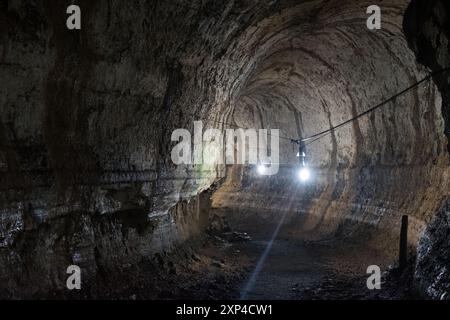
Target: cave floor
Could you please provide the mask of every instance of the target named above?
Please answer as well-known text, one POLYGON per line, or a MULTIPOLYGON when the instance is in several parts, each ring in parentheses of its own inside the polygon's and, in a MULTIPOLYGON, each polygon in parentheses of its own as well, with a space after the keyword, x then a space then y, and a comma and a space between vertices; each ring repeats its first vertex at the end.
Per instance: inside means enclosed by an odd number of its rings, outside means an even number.
POLYGON ((383 274, 381 290, 369 290, 366 285, 367 276, 366 269, 371 258, 376 259, 376 254, 372 251, 364 252, 352 246, 336 248, 332 242, 315 243, 295 242, 284 239, 274 239, 270 249, 266 250, 271 240, 258 238, 247 241, 227 241, 214 235, 192 258, 195 262, 181 267, 177 265, 178 271, 171 281, 178 288, 158 297, 172 299, 237 299, 241 298, 262 300, 269 299, 295 300, 386 299, 413 299, 404 276, 402 279, 383 274), (252 282, 251 280, 258 263, 262 266, 252 282), (265 261, 261 262, 261 254, 268 251, 265 261))

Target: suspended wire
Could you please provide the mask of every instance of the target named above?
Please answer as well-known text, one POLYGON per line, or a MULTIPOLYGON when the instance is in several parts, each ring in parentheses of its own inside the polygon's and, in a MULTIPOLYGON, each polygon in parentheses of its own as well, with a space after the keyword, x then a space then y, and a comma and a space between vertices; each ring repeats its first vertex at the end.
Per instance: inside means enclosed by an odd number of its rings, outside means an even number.
POLYGON ((301 142, 305 142, 309 141, 308 145, 313 143, 334 131, 376 110, 389 103, 395 101, 399 97, 423 83, 429 80, 434 76, 445 72, 450 70, 450 68, 445 68, 431 73, 427 76, 405 89, 397 93, 391 97, 375 106, 361 113, 356 116, 341 123, 328 129, 318 133, 312 135, 302 139, 296 140, 297 143, 301 142))

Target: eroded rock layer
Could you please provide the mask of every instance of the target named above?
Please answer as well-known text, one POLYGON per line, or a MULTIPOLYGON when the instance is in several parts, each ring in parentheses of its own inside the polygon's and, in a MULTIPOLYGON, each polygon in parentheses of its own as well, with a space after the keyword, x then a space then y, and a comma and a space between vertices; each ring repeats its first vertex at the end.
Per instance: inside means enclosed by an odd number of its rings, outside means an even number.
MULTIPOLYGON (((312 183, 300 185, 296 180, 297 154, 288 140, 280 140, 280 174, 270 177, 257 177, 252 166, 194 165, 174 165, 171 160, 171 134, 175 128, 193 129, 193 120, 203 120, 205 127, 226 128, 228 123, 247 128, 279 128, 283 137, 306 137, 352 117, 422 79, 428 73, 409 48, 401 26, 409 1, 382 1, 382 30, 368 30, 366 9, 373 1, 188 1, 77 1, 82 9, 82 30, 70 32, 65 25, 69 1, 11 1, 1 5, 0 68, 2 85, 0 89, 0 297, 40 296, 63 289, 68 264, 80 264, 94 284, 90 296, 102 295, 102 276, 128 269, 199 236, 206 224, 210 185, 226 175, 226 180, 214 197, 214 206, 244 212, 257 221, 278 222, 280 212, 288 212, 289 233, 316 238, 332 234, 354 234, 369 227, 372 233, 362 232, 361 240, 384 250, 391 262, 396 253, 400 216, 411 215, 410 245, 414 248, 423 230, 449 196, 450 173, 444 132, 446 113, 441 111, 440 91, 446 84, 427 82, 374 113, 308 146, 308 159, 313 171, 312 183)), ((125 280, 132 287, 137 277, 125 280)))
MULTIPOLYGON (((434 81, 437 85, 442 96, 442 114, 445 124, 445 135, 450 138, 450 75, 448 71, 440 72, 450 67, 450 49, 449 45, 450 31, 450 2, 435 0, 433 1, 412 1, 405 14, 404 29, 411 48, 416 54, 419 62, 428 67, 435 72, 434 81)), ((450 233, 448 195, 433 221, 427 229, 420 243, 418 250, 418 260, 416 274, 416 280, 421 289, 426 295, 436 299, 448 299, 450 295, 449 287, 450 279, 449 261, 450 251, 449 235, 450 233)), ((446 145, 450 151, 450 144, 446 145)))

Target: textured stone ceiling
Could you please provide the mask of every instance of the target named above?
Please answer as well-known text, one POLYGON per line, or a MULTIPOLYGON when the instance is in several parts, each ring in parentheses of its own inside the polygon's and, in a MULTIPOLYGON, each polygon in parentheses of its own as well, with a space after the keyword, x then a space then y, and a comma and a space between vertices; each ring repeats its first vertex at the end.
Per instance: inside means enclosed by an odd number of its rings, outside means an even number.
MULTIPOLYGON (((263 119, 262 127, 282 128, 285 137, 307 136, 326 129, 358 114, 407 87, 426 75, 416 64, 414 55, 407 47, 402 31, 402 13, 406 5, 398 1, 383 3, 383 28, 379 31, 370 31, 365 27, 367 2, 357 2, 326 3, 320 10, 306 11, 303 5, 295 15, 295 10, 287 9, 285 13, 290 17, 281 19, 286 23, 281 31, 266 35, 271 45, 257 62, 239 94, 239 100, 234 109, 237 123, 248 126, 256 119, 263 119), (247 114, 254 116, 245 123, 247 114)), ((360 120, 323 139, 312 148, 313 163, 329 166, 332 161, 344 166, 367 162, 390 165, 421 163, 439 155, 444 142, 440 130, 439 115, 435 115, 434 87, 422 86, 376 113, 360 120), (413 120, 415 113, 427 113, 428 122, 421 123, 419 118, 413 120), (422 139, 432 142, 423 145, 418 142, 422 139), (337 153, 337 159, 331 159, 329 155, 337 153), (332 138, 338 139, 333 147, 332 138)), ((267 19, 276 21, 277 16, 267 19)))
MULTIPOLYGON (((176 128, 192 128, 194 120, 207 119, 212 127, 224 128, 223 122, 254 128, 278 128, 288 137, 308 136, 352 117, 409 86, 426 75, 426 69, 416 63, 414 53, 409 49, 402 30, 403 16, 409 1, 395 0, 378 2, 382 10, 382 29, 374 32, 366 28, 366 8, 375 1, 297 1, 291 0, 237 1, 79 1, 83 14, 82 31, 68 31, 65 27, 65 1, 14 1, 2 5, 0 13, 1 32, 0 141, 0 221, 10 221, 0 226, 1 246, 9 249, 17 238, 25 239, 11 251, 15 260, 0 255, 0 274, 8 275, 27 259, 47 270, 49 263, 37 257, 29 243, 36 244, 45 253, 58 246, 68 248, 65 256, 81 256, 95 270, 94 249, 103 240, 106 262, 110 253, 118 249, 120 259, 149 255, 186 239, 191 226, 180 226, 173 208, 182 199, 186 199, 208 188, 226 173, 227 179, 214 197, 215 206, 299 212, 308 213, 300 225, 292 224, 299 230, 311 231, 317 235, 361 222, 377 229, 384 240, 376 244, 393 253, 401 214, 411 214, 412 236, 410 242, 415 245, 421 231, 449 194, 449 172, 440 96, 433 83, 422 85, 379 111, 327 136, 307 149, 315 173, 315 183, 302 187, 292 178, 297 160, 291 143, 281 140, 281 163, 286 166, 277 177, 266 179, 255 177, 252 166, 176 166, 170 161, 171 133, 176 128), (156 225, 131 240, 119 232, 120 222, 108 222, 108 227, 99 228, 97 218, 131 211, 135 214, 157 220, 156 225), (77 216, 72 236, 60 238, 64 220, 72 221, 77 216), (28 230, 42 230, 43 226, 50 228, 27 239, 28 230), (121 247, 132 242, 132 253, 121 247)), ((52 257, 55 266, 61 261, 52 257)))

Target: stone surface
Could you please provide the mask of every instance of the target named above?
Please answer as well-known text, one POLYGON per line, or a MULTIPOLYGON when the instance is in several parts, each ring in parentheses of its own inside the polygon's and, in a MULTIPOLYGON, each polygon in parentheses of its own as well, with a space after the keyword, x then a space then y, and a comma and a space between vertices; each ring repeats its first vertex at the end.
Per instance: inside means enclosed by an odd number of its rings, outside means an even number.
MULTIPOLYGON (((442 96, 442 113, 445 124, 445 134, 450 138, 450 71, 443 73, 439 71, 450 67, 450 49, 449 45, 450 33, 450 3, 446 1, 436 0, 426 2, 413 0, 405 13, 404 28, 411 48, 416 53, 418 61, 428 67, 435 72, 434 80, 437 85, 442 96)), ((448 214, 448 206, 449 200, 448 195, 433 221, 428 227, 420 243, 415 277, 422 292, 429 297, 436 299, 450 299, 449 274, 450 241, 449 243, 450 228, 448 214)), ((450 152, 450 143, 447 148, 450 152)))
MULTIPOLYGON (((449 25, 450 17, 450 3, 440 0, 434 0, 425 2, 421 1, 413 0, 405 13, 404 26, 405 33, 411 48, 416 53, 418 61, 435 72, 434 80, 438 87, 442 96, 442 113, 445 123, 445 134, 450 138, 450 99, 449 95, 450 79, 449 72, 439 72, 450 67, 450 49, 449 45, 450 31, 449 25)), ((449 151, 450 153, 450 144, 448 144, 449 151)))
POLYGON ((421 290, 425 295, 434 299, 450 300, 450 257, 449 251, 450 245, 450 200, 447 200, 431 223, 427 228, 423 236, 420 241, 418 249, 417 264, 415 275, 416 281, 421 290))
MULTIPOLYGON (((411 215, 410 246, 415 247, 423 230, 450 194, 450 172, 444 132, 445 110, 442 114, 439 88, 446 106, 445 83, 422 85, 379 111, 323 138, 307 149, 314 172, 314 184, 298 185, 294 176, 297 160, 292 145, 284 139, 281 144, 282 171, 275 178, 256 177, 251 166, 194 165, 176 167, 170 160, 171 134, 175 128, 193 129, 193 121, 202 119, 210 127, 225 128, 227 123, 252 128, 280 128, 284 137, 307 136, 335 125, 369 108, 424 77, 428 70, 417 61, 402 32, 403 15, 410 1, 382 1, 383 29, 375 32, 366 29, 366 9, 373 1, 298 1, 294 0, 234 1, 76 1, 82 8, 82 31, 70 31, 65 28, 66 8, 71 1, 9 0, 0 7, 0 58, 0 297, 44 296, 64 289, 67 265, 78 262, 91 283, 90 296, 101 296, 108 284, 104 274, 120 275, 125 270, 137 270, 143 262, 197 237, 206 225, 210 186, 226 175, 227 179, 214 197, 214 206, 253 211, 249 216, 260 221, 278 221, 280 211, 289 211, 290 233, 317 238, 330 234, 362 233, 361 241, 385 250, 390 259, 395 258, 400 216, 411 215)), ((135 286, 138 278, 129 277, 121 285, 135 286)), ((445 65, 448 56, 437 54, 440 65, 445 65)))

